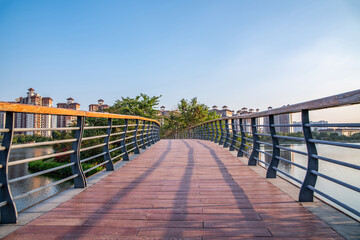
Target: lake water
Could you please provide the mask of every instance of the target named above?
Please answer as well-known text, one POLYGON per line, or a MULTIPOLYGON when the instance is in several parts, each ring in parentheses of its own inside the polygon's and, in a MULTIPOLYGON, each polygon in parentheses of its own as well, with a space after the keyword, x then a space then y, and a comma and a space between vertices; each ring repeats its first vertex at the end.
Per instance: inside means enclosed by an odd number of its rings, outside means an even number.
MULTIPOLYGON (((73 184, 70 182, 66 182, 52 187, 50 187, 36 193, 32 194, 27 197, 22 198, 15 201, 18 212, 41 201, 71 186, 73 184)), ((58 180, 56 179, 42 175, 20 181, 10 184, 11 191, 13 196, 16 196, 49 184, 58 180)), ((23 149, 15 149, 11 150, 10 161, 20 160, 22 159, 40 156, 54 153, 52 148, 25 148, 23 149)), ((28 169, 28 163, 23 163, 25 164, 21 164, 9 167, 9 179, 13 179, 19 177, 32 173, 28 169)))
MULTIPOLYGON (((321 177, 317 177, 316 189, 317 189, 359 211, 360 211, 360 193, 346 188, 321 177)), ((319 172, 360 188, 360 171, 324 161, 319 160, 319 172)), ((353 164, 358 165, 360 164, 360 150, 333 146, 329 146, 318 144, 317 147, 318 155, 353 164)), ((305 176, 305 171, 289 163, 279 160, 279 169, 302 181, 305 176)), ((300 165, 307 167, 307 157, 296 153, 281 150, 281 157, 282 157, 300 165)), ((296 150, 306 152, 306 144, 289 144, 284 146, 296 150)), ((272 157, 261 154, 260 158, 266 162, 269 163, 272 157)), ((264 145, 261 150, 271 153, 272 152, 272 148, 264 145)), ((285 176, 283 177, 297 185, 299 184, 285 176)), ((324 197, 318 196, 325 201, 328 202, 324 197)), ((352 216, 355 215, 348 213, 352 216)))

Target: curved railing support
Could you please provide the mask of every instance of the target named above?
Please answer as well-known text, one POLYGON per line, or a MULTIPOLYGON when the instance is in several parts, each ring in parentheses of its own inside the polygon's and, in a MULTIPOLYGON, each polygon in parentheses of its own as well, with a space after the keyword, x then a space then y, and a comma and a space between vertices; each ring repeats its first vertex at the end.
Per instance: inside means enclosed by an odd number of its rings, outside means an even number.
POLYGON ((271 136, 273 148, 272 151, 272 157, 269 165, 267 171, 266 177, 269 178, 276 178, 276 174, 277 174, 276 168, 278 167, 279 161, 278 157, 280 156, 280 150, 277 146, 279 145, 279 141, 278 138, 275 137, 276 133, 276 129, 274 125, 275 123, 274 119, 274 115, 269 115, 269 128, 271 136))
POLYGON ((312 139, 311 127, 307 126, 306 125, 310 123, 309 116, 309 111, 304 109, 301 113, 302 119, 302 126, 308 154, 308 164, 306 173, 305 178, 301 187, 299 195, 299 201, 302 202, 312 202, 313 200, 314 192, 307 186, 315 187, 316 182, 317 178, 317 175, 313 174, 312 171, 318 171, 318 159, 313 157, 313 155, 317 155, 317 151, 315 143, 309 141, 312 139))
POLYGON ((107 161, 106 165, 106 171, 113 171, 114 169, 114 167, 112 159, 110 153, 110 148, 109 146, 110 138, 112 130, 112 119, 110 118, 108 118, 108 127, 109 127, 106 131, 107 137, 105 137, 104 142, 106 145, 103 146, 103 152, 105 152, 104 159, 104 160, 107 161))
POLYGON ((15 113, 11 112, 5 112, 5 129, 8 129, 8 131, 4 133, 0 153, 0 213, 0 219, 1 223, 17 223, 17 210, 11 193, 9 184, 8 180, 8 165, 10 153, 14 131, 14 126, 15 118, 14 120, 15 113))
POLYGON ((74 178, 74 187, 77 188, 84 188, 87 186, 86 177, 83 171, 82 166, 80 160, 80 156, 81 142, 83 137, 85 122, 85 117, 81 116, 77 116, 77 127, 79 128, 75 133, 75 137, 76 141, 72 143, 72 150, 74 151, 70 156, 70 162, 75 164, 71 166, 73 175, 77 174, 77 177, 74 178))
POLYGON ((252 152, 248 161, 248 165, 253 166, 257 165, 257 160, 255 160, 259 157, 259 153, 257 150, 260 146, 258 140, 259 142, 259 138, 257 134, 257 129, 255 125, 256 125, 256 118, 251 118, 251 125, 253 140, 253 146, 252 152))

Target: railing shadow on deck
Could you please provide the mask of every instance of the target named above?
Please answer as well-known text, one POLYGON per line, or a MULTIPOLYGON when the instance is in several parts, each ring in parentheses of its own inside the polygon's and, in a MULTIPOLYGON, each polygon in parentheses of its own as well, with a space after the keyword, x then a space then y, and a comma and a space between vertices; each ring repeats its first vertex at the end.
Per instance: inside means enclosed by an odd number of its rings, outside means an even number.
MULTIPOLYGON (((360 145, 356 143, 344 142, 316 139, 313 135, 313 128, 328 128, 333 127, 347 129, 351 128, 357 130, 360 134, 360 123, 322 123, 313 123, 310 118, 310 113, 316 110, 326 109, 360 104, 360 89, 350 92, 306 102, 260 112, 255 112, 248 114, 211 120, 174 133, 173 139, 199 139, 215 142, 232 151, 237 151, 237 157, 248 157, 248 165, 253 166, 259 165, 265 168, 267 172, 266 177, 271 178, 282 177, 299 187, 299 202, 313 202, 314 196, 334 206, 355 219, 360 220, 360 210, 356 199, 360 199, 360 187, 356 179, 360 179, 360 165, 318 154, 318 147, 336 147, 357 150, 359 155, 360 145), (348 191, 352 191, 355 197, 345 202, 334 197, 334 192, 331 188, 319 189, 316 184, 319 177, 348 191), (348 182, 326 173, 322 167, 325 163, 340 169, 345 168, 354 173, 352 180, 348 182), (298 170, 303 171, 301 179, 282 170, 279 166, 285 163, 298 170), (295 154, 306 158, 305 164, 297 163, 288 158, 284 157, 284 153, 295 154), (298 150, 284 145, 285 142, 302 143, 307 147, 305 151, 298 150), (302 133, 300 137, 289 136, 283 133, 288 132, 294 128, 300 128, 302 133), (297 123, 292 123, 290 114, 300 114, 301 121, 297 123)), ((359 111, 352 114, 360 115, 359 111)))
POLYGON ((115 170, 113 164, 118 161, 129 161, 129 154, 139 154, 141 149, 145 149, 160 140, 159 132, 160 124, 155 120, 142 117, 104 113, 90 112, 38 106, 0 102, 0 111, 4 112, 5 128, 1 129, 2 141, 0 148, 0 223, 16 223, 18 216, 15 201, 40 192, 51 187, 73 180, 75 188, 87 188, 87 177, 101 168, 105 168, 107 172, 115 170), (65 176, 47 185, 13 196, 12 191, 12 184, 41 175, 59 173, 60 170, 65 176), (18 165, 38 161, 49 160, 60 157, 64 158, 62 162, 53 167, 14 178, 9 180, 9 168, 18 165), (21 118, 20 114, 32 119, 44 119, 50 115, 60 120, 69 123, 64 126, 41 128, 15 128, 15 121, 21 118), (56 146, 60 150, 54 153, 9 162, 11 150, 37 147, 56 146), (18 144, 13 143, 14 134, 23 133, 28 135, 39 134, 51 136, 53 131, 58 131, 63 138, 49 141, 18 144))

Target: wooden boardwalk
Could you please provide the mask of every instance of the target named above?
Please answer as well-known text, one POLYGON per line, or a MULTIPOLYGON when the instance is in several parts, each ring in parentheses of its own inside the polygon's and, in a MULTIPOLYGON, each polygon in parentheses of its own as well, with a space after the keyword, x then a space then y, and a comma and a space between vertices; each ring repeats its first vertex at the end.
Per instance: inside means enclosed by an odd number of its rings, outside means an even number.
POLYGON ((225 239, 342 239, 336 232, 280 190, 245 165, 225 149, 214 143, 197 140, 161 140, 147 151, 99 182, 76 196, 9 235, 5 239, 114 239, 225 239))

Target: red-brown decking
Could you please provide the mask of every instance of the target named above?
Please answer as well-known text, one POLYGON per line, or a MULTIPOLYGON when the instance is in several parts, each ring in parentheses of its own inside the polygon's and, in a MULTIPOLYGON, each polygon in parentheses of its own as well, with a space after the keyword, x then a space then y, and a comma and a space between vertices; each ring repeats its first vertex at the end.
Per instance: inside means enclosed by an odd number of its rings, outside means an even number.
POLYGON ((162 140, 128 164, 78 195, 9 235, 6 239, 127 239, 259 239, 342 239, 337 233, 303 207, 266 180, 262 178, 221 146, 210 142, 194 140, 162 140))

